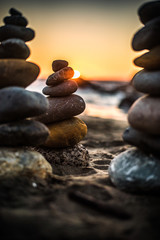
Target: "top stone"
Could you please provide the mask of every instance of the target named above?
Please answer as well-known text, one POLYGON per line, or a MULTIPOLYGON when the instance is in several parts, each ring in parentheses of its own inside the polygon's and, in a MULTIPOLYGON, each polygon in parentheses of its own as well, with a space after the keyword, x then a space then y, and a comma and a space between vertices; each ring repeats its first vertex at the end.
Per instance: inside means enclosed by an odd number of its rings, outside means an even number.
POLYGON ((64 60, 56 60, 52 62, 52 69, 55 73, 56 72, 63 68, 68 66, 68 62, 64 60))
POLYGON ((145 24, 149 21, 155 18, 160 16, 160 1, 153 1, 151 2, 144 3, 140 8, 139 7, 138 14, 142 23, 145 24))
POLYGON ((13 15, 22 16, 22 13, 15 9, 16 8, 11 8, 9 11, 10 14, 13 15))

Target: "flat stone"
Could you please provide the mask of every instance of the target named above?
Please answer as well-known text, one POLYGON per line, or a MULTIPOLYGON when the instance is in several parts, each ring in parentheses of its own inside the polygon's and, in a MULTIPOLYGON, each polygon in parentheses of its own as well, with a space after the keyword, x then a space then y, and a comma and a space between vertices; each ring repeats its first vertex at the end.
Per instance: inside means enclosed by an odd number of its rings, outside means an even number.
POLYGON ((128 113, 128 120, 131 126, 136 129, 144 132, 150 134, 159 135, 160 133, 160 97, 158 97, 144 96, 140 98, 133 104, 128 113))
POLYGON ((27 59, 29 57, 30 53, 30 51, 28 47, 23 40, 19 39, 11 38, 10 39, 3 41, 0 46, 0 58, 10 58, 27 59))
POLYGON ((160 71, 149 71, 141 70, 133 77, 132 84, 137 91, 150 94, 153 95, 160 95, 160 71))
POLYGON ((39 147, 33 148, 37 151, 42 154, 53 167, 53 169, 55 165, 69 166, 80 167, 87 167, 89 164, 90 158, 88 150, 81 144, 78 144, 72 147, 63 148, 59 149, 55 148, 47 148, 39 147))
POLYGON ((26 62, 25 60, 19 59, 0 59, 0 88, 6 87, 9 86, 18 86, 26 88, 29 85, 34 81, 35 81, 38 76, 40 71, 39 67, 35 64, 31 62, 26 62))
POLYGON ((31 120, 20 120, 22 121, 11 122, 13 123, 0 124, 0 146, 37 146, 43 144, 46 140, 49 135, 49 132, 47 127, 43 124, 39 122, 31 120))
POLYGON ((149 153, 158 154, 159 156, 160 152, 160 135, 158 136, 153 135, 144 133, 144 132, 139 131, 131 127, 130 127, 126 129, 123 134, 123 140, 128 143, 132 145, 136 146, 141 149, 149 153))
POLYGON ((52 62, 52 70, 55 72, 59 71, 59 70, 68 66, 68 62, 64 60, 56 60, 52 62))
POLYGON ((3 19, 4 23, 7 24, 13 25, 26 27, 28 23, 27 19, 24 17, 18 15, 14 15, 12 16, 8 16, 3 19))
POLYGON ((25 42, 28 41, 32 40, 34 38, 35 34, 34 30, 30 29, 32 28, 27 28, 19 26, 13 25, 4 25, 6 26, 1 26, 0 29, 0 41, 2 41, 6 40, 10 38, 18 38, 24 40, 25 42))
POLYGON ((137 149, 132 148, 120 154, 112 160, 111 164, 109 168, 109 175, 111 179, 111 180, 116 187, 122 190, 133 192, 143 192, 158 191, 159 193, 160 187, 160 159, 150 154, 146 154, 143 152, 137 149))
POLYGON ((15 8, 11 8, 9 11, 9 12, 13 17, 13 15, 22 16, 22 13, 16 9, 15 8))
POLYGON ((0 177, 6 178, 8 177, 19 176, 19 175, 31 177, 33 176, 41 178, 45 178, 52 173, 52 168, 51 166, 40 153, 34 151, 28 150, 21 148, 13 148, 1 147, 0 150, 0 177))
POLYGON ((75 92, 78 88, 78 86, 76 82, 72 80, 69 80, 65 81, 61 83, 60 84, 53 87, 49 86, 45 87, 42 92, 46 95, 48 95, 52 97, 60 97, 67 96, 75 92))
POLYGON ((49 76, 47 80, 46 79, 46 84, 50 86, 50 85, 53 86, 57 85, 65 80, 67 80, 73 77, 74 73, 74 70, 70 67, 66 67, 49 76))
POLYGON ((148 70, 160 70, 160 45, 159 45, 148 52, 139 57, 134 60, 134 64, 137 66, 142 67, 148 70))
POLYGON ((73 94, 65 97, 58 97, 50 98, 52 97, 47 97, 49 103, 49 107, 45 114, 42 115, 35 118, 35 119, 44 123, 50 123, 60 121, 71 118, 72 117, 78 115, 84 111, 85 107, 85 103, 83 99, 80 96, 73 94))
POLYGON ((146 49, 151 49, 156 46, 159 45, 160 41, 160 17, 159 17, 147 22, 147 24, 137 32, 136 33, 133 38, 132 42, 132 46, 135 51, 138 51, 146 49))
POLYGON ((85 123, 81 120, 78 118, 74 117, 66 120, 54 123, 48 124, 47 126, 49 130, 50 134, 46 141, 43 145, 47 147, 54 148, 61 148, 66 147, 73 146, 80 142, 85 136, 87 133, 87 127, 85 123))
POLYGON ((37 92, 31 92, 22 88, 18 87, 8 87, 0 90, 0 122, 3 123, 19 120, 29 117, 36 116, 45 113, 48 107, 48 103, 46 98, 41 94, 37 92))
POLYGON ((138 14, 140 17, 141 22, 145 24, 146 23, 151 20, 159 16, 160 16, 160 1, 153 1, 151 2, 147 2, 143 4, 142 5, 139 9, 138 12, 138 14))

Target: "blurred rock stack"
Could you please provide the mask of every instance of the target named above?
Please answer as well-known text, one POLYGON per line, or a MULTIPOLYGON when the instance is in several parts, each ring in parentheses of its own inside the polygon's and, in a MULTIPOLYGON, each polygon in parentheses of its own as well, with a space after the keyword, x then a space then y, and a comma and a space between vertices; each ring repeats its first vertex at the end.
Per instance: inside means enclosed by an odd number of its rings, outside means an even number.
MULTIPOLYGON (((56 154, 56 149, 54 148, 59 148, 59 155, 66 156, 67 159, 64 157, 56 161, 55 163, 65 161, 65 165, 67 160, 70 165, 77 165, 81 165, 80 161, 76 160, 77 157, 82 160, 86 159, 86 154, 88 154, 84 147, 77 145, 85 136, 87 132, 87 127, 85 123, 81 120, 75 116, 80 114, 84 111, 85 107, 85 103, 83 99, 79 96, 73 93, 77 90, 78 86, 74 80, 70 80, 74 74, 74 70, 70 67, 68 67, 68 62, 64 60, 55 60, 52 64, 52 69, 54 73, 50 75, 46 81, 47 86, 43 90, 43 94, 48 95, 47 99, 49 103, 49 108, 46 113, 36 118, 39 121, 44 122, 50 131, 50 135, 47 140, 43 146, 49 149, 41 150, 47 159, 56 154), (71 148, 68 152, 68 149, 64 150, 62 149, 70 147, 71 148), (67 155, 69 151, 71 154, 67 155)), ((55 157, 54 160, 58 157, 55 157)))
POLYGON ((137 91, 144 93, 145 95, 138 99, 131 107, 128 114, 128 119, 130 126, 123 134, 123 139, 128 143, 137 147, 126 151, 119 155, 112 162, 109 171, 112 182, 121 189, 129 191, 153 191, 160 190, 160 1, 155 1, 151 2, 145 3, 139 8, 138 12, 141 22, 145 25, 133 36, 132 46, 135 51, 140 51, 146 49, 150 50, 134 60, 135 65, 145 68, 137 73, 132 80, 133 85, 137 91))
POLYGON ((11 8, 10 11, 11 16, 5 17, 4 20, 5 26, 0 27, 0 89, 0 164, 0 176, 13 176, 19 174, 30 174, 35 176, 44 177, 53 170, 50 165, 44 158, 44 157, 37 152, 31 151, 26 149, 25 146, 34 146, 41 145, 47 138, 49 134, 48 129, 40 122, 28 119, 28 118, 45 113, 48 107, 48 103, 45 97, 39 93, 28 91, 24 89, 36 79, 39 73, 39 67, 33 63, 24 60, 30 55, 30 51, 25 42, 34 39, 34 32, 31 28, 26 28, 27 21, 20 12, 15 9, 11 8))

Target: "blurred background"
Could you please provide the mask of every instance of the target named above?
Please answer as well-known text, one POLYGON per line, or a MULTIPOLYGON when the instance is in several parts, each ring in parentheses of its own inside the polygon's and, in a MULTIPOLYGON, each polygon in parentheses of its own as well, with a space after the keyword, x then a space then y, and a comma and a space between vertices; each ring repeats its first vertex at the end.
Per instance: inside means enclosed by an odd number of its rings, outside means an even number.
MULTIPOLYGON (((141 4, 148 1, 140 0, 65 0, 2 0, 0 9, 1 25, 3 25, 3 17, 7 15, 9 8, 13 7, 19 9, 28 20, 30 24, 27 26, 33 28, 36 32, 36 37, 32 41, 27 43, 31 50, 31 57, 26 61, 32 61, 38 64, 42 70, 38 79, 45 79, 52 73, 51 64, 54 59, 64 59, 68 61, 72 67, 80 72, 82 80, 87 80, 85 89, 83 81, 83 90, 80 88, 81 93, 89 105, 92 104, 98 109, 94 109, 90 106, 85 114, 102 117, 108 117, 121 119, 125 118, 123 112, 128 110, 128 104, 131 104, 136 96, 126 82, 130 81, 135 73, 141 69, 136 67, 132 63, 135 57, 141 54, 133 51, 131 47, 131 40, 134 33, 142 26, 137 15, 137 10, 141 4), (121 101, 128 96, 127 94, 133 95, 128 103, 121 101), (122 105, 123 111, 119 110, 119 105, 122 105)), ((32 85, 32 89, 39 91, 42 89, 44 81, 32 85)))

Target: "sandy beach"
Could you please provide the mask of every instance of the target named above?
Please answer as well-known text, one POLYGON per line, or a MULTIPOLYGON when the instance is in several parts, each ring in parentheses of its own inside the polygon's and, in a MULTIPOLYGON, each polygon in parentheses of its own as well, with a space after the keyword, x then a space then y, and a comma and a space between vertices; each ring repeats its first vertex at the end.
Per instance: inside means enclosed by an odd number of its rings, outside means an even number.
POLYGON ((1 239, 19 239, 23 240, 28 239, 103 239, 118 239, 132 239, 136 240, 143 239, 159 239, 160 235, 159 231, 160 211, 159 201, 160 197, 152 195, 138 195, 122 192, 115 188, 110 181, 107 171, 110 162, 114 156, 130 147, 124 143, 121 138, 122 133, 128 123, 124 121, 109 120, 84 116, 83 119, 88 125, 88 134, 82 143, 88 150, 90 154, 90 165, 85 169, 55 165, 55 171, 60 174, 54 174, 46 180, 41 180, 33 177, 29 179, 22 177, 4 180, 0 184, 0 207, 1 239))

